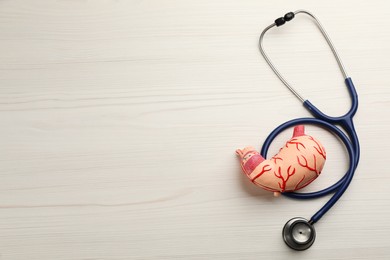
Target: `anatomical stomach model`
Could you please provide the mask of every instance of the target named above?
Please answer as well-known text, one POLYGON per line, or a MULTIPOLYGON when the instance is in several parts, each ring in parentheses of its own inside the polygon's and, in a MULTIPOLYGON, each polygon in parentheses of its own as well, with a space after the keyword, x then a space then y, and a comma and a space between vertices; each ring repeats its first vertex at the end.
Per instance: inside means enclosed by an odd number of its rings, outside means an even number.
POLYGON ((255 184, 266 190, 274 192, 275 197, 282 192, 289 192, 298 190, 306 186, 316 179, 322 171, 326 158, 326 153, 324 148, 319 141, 311 136, 304 134, 304 125, 299 125, 294 128, 293 136, 280 150, 275 156, 267 160, 262 157, 253 147, 249 146, 243 149, 236 150, 236 153, 240 156, 241 166, 246 176, 255 184))

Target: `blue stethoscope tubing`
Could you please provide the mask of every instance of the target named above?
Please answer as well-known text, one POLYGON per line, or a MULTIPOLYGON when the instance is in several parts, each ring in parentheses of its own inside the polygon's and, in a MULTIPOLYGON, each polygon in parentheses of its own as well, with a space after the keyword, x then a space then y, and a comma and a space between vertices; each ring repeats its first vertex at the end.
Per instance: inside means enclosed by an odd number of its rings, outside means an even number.
POLYGON ((268 150, 273 140, 284 130, 291 127, 302 124, 307 124, 318 125, 325 128, 337 135, 346 147, 349 157, 349 168, 343 177, 337 182, 329 187, 319 191, 307 193, 288 192, 282 193, 285 196, 297 199, 311 199, 321 197, 329 194, 334 193, 330 200, 317 212, 311 217, 309 223, 314 224, 337 202, 346 190, 351 182, 359 162, 360 154, 360 147, 358 138, 353 123, 353 119, 358 107, 358 98, 356 90, 351 79, 352 78, 346 78, 345 83, 348 89, 352 103, 350 110, 345 115, 337 117, 332 117, 323 113, 308 100, 304 101, 303 106, 316 118, 299 118, 288 121, 282 124, 273 130, 265 140, 261 150, 261 155, 266 158, 268 150), (347 135, 339 128, 335 125, 338 125, 344 129, 347 135))
POLYGON ((332 197, 308 220, 304 218, 298 217, 290 219, 285 225, 282 232, 283 239, 288 246, 295 250, 306 250, 313 244, 316 234, 313 224, 320 220, 342 196, 351 182, 359 162, 360 154, 360 147, 358 138, 353 123, 353 118, 357 111, 358 105, 358 95, 351 79, 348 75, 342 62, 329 36, 317 18, 311 13, 305 10, 296 10, 298 11, 286 13, 283 17, 278 18, 270 25, 265 28, 261 34, 259 40, 259 50, 270 67, 286 87, 302 102, 304 106, 315 118, 297 118, 284 123, 272 131, 263 144, 261 151, 261 155, 266 158, 267 152, 273 140, 283 131, 288 128, 301 124, 308 124, 320 126, 328 130, 338 136, 347 149, 349 160, 349 166, 347 171, 339 181, 329 187, 319 191, 307 193, 287 192, 281 193, 285 196, 297 199, 310 199, 324 196, 333 193, 332 197), (325 114, 321 111, 309 101, 305 99, 296 91, 275 66, 263 48, 263 39, 266 32, 272 28, 281 26, 289 22, 298 14, 305 14, 312 18, 327 42, 337 62, 345 80, 346 85, 351 98, 352 104, 350 109, 345 115, 337 117, 332 117, 325 114))

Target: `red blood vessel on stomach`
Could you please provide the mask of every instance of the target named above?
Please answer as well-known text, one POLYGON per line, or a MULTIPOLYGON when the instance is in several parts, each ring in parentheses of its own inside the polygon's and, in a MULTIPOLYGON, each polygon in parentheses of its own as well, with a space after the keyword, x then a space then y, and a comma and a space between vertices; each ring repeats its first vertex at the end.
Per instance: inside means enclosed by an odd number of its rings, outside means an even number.
POLYGON ((293 137, 282 147, 278 153, 270 159, 266 160, 251 146, 241 149, 235 151, 240 156, 241 166, 246 176, 255 184, 266 190, 274 192, 274 196, 278 196, 282 192, 290 192, 298 190, 306 186, 316 179, 323 169, 326 158, 326 154, 325 149, 318 140, 309 135, 305 135, 303 125, 299 125, 294 128, 293 137))

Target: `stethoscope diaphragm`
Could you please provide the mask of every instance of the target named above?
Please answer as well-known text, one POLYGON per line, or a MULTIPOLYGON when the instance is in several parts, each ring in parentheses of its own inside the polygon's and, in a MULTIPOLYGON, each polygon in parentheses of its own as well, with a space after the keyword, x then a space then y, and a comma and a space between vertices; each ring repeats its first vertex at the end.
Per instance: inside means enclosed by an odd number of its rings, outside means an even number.
POLYGON ((295 250, 305 250, 309 248, 313 244, 315 240, 316 234, 314 227, 309 221, 305 219, 300 217, 296 217, 289 220, 285 225, 283 229, 283 238, 286 244, 291 248, 295 250))

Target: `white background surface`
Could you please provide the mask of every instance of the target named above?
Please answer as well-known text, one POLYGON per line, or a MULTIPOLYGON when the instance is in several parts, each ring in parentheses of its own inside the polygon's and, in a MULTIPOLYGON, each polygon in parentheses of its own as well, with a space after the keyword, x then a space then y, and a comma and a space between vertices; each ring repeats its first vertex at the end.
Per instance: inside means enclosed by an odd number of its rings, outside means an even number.
MULTIPOLYGON (((389 143, 390 67, 389 27, 390 7, 386 1, 170 1, 38 1, 2 0, 0 7, 0 259, 241 259, 390 259, 389 143), (328 198, 311 201, 295 201, 282 197, 276 198, 247 181, 242 174, 234 150, 249 145, 259 147, 270 131, 285 120, 309 115, 299 102, 280 82, 266 64, 256 47, 260 31, 284 13, 303 8, 318 16, 332 38, 358 90, 360 105, 355 121, 362 148, 361 162, 351 186, 342 198, 316 226, 317 238, 312 248, 303 252, 295 252, 286 247, 281 237, 281 229, 287 220, 298 215, 308 218, 322 206, 328 198)), ((341 115, 349 109, 350 101, 340 73, 331 53, 316 27, 303 15, 287 25, 266 35, 266 49, 280 69, 300 92, 328 114, 341 115)), ((307 190, 315 190, 329 185, 341 177, 347 166, 345 151, 335 137, 320 129, 308 127, 307 131, 321 140, 328 152, 328 160, 323 173, 307 190)), ((275 152, 291 133, 287 132, 274 143, 275 152)))

